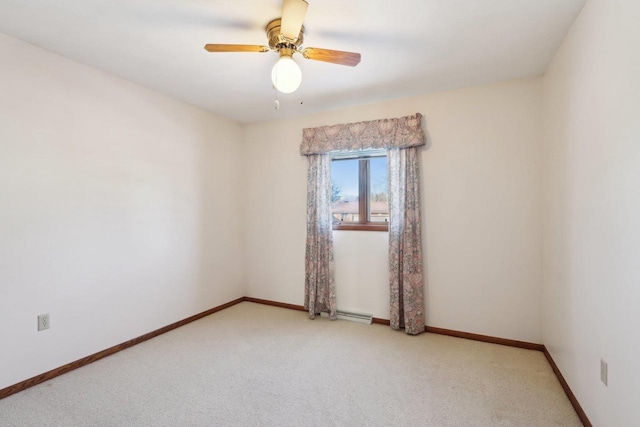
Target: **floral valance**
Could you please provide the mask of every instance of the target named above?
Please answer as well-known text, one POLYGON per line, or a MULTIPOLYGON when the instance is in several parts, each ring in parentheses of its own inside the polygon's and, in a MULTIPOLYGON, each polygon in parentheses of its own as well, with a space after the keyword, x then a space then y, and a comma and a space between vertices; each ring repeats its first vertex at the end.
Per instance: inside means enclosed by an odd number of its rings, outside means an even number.
POLYGON ((300 149, 302 155, 307 155, 325 153, 333 151, 352 151, 370 149, 395 148, 403 148, 424 145, 426 140, 421 124, 422 115, 418 113, 414 115, 397 118, 376 120, 303 129, 303 139, 300 149))

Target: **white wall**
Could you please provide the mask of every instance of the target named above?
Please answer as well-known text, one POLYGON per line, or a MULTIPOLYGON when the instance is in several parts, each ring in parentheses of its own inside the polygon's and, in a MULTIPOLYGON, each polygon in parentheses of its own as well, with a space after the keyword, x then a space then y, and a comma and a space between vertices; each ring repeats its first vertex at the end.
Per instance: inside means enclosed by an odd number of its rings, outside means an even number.
MULTIPOLYGON (((541 342, 541 173, 542 83, 540 77, 415 97, 289 119, 246 125, 245 130, 244 158, 246 171, 245 190, 247 284, 249 296, 302 305, 304 298, 304 254, 306 225, 306 160, 298 154, 303 128, 331 124, 400 116, 421 112, 425 117, 431 146, 421 150, 423 198, 427 323, 433 326, 533 342, 541 342)), ((387 234, 378 232, 335 231, 336 282, 338 307, 372 313, 376 317, 389 318, 387 274, 387 234)))
POLYGON ((240 126, 209 113, 0 34, 0 389, 239 297, 245 294, 241 260, 239 177, 240 126), (50 312, 52 329, 36 333, 36 315, 50 312))
POLYGON ((640 3, 626 0, 589 0, 544 76, 544 187, 545 191, 544 232, 544 342, 593 424, 599 426, 640 426, 640 366, 640 344, 638 328, 640 324, 640 121, 640 3), (600 381, 600 357, 609 362, 609 384, 606 388, 600 381))

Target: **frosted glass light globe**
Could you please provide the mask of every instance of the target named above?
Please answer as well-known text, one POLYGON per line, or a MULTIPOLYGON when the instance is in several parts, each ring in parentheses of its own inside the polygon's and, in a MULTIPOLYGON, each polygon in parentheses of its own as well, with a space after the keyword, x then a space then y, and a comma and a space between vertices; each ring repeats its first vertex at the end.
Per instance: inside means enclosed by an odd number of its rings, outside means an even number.
POLYGON ((297 63, 293 60, 291 56, 286 56, 282 55, 272 69, 272 81, 277 90, 283 93, 292 93, 300 86, 302 77, 300 68, 297 63))

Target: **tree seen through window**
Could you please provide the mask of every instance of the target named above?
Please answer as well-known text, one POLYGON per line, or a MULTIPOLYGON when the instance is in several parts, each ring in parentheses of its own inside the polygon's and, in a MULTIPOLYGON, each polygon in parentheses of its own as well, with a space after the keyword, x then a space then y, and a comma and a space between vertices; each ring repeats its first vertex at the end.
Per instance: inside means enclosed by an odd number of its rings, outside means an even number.
POLYGON ((332 179, 331 183, 332 211, 334 229, 359 229, 386 230, 389 216, 387 188, 387 161, 386 156, 375 156, 377 157, 338 159, 332 160, 332 179))

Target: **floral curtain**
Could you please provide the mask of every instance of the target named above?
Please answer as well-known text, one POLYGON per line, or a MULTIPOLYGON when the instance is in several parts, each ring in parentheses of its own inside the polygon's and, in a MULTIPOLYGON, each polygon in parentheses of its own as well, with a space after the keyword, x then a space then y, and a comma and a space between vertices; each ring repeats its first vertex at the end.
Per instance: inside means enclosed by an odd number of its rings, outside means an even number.
POLYGON ((390 294, 390 325, 394 329, 404 328, 406 333, 414 335, 424 332, 425 328, 421 239, 420 190, 419 165, 417 147, 400 149, 392 148, 387 151, 388 169, 389 214, 389 272, 390 294))
POLYGON ((417 113, 414 115, 397 118, 368 121, 303 129, 303 139, 300 149, 302 155, 327 153, 333 151, 355 151, 369 149, 377 149, 394 147, 401 148, 424 145, 426 141, 421 126, 421 114, 417 113))
POLYGON ((389 209, 389 278, 391 294, 390 307, 391 328, 397 329, 404 328, 407 334, 420 334, 425 328, 420 215, 420 185, 417 147, 426 144, 426 138, 421 126, 421 113, 411 116, 303 129, 303 140, 300 147, 301 154, 308 157, 308 212, 306 260, 305 305, 311 318, 321 312, 329 312, 331 318, 335 318, 336 305, 334 280, 330 194, 330 153, 337 151, 355 151, 373 149, 388 149, 389 209))
POLYGON ((304 307, 308 311, 311 319, 322 312, 328 312, 330 319, 336 319, 336 299, 334 277, 334 266, 331 213, 331 157, 327 154, 308 155, 307 233, 305 267, 305 298, 304 307))

